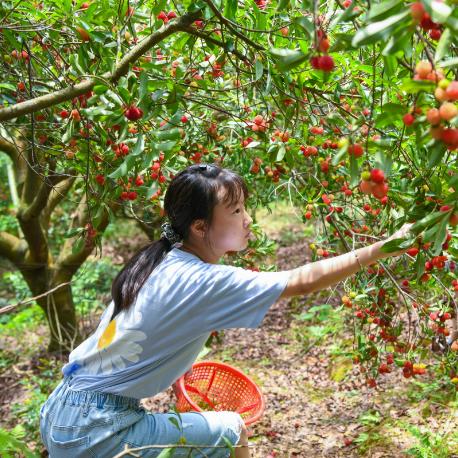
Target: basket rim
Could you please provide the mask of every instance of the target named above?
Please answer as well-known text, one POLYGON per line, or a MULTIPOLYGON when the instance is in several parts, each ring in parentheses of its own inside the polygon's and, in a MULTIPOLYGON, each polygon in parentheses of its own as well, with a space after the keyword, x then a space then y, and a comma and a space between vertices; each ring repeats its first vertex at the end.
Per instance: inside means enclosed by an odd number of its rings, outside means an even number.
MULTIPOLYGON (((248 376, 239 369, 225 363, 205 360, 193 364, 191 368, 192 370, 196 367, 208 366, 226 369, 236 374, 247 381, 253 386, 259 397, 260 401, 260 408, 257 414, 244 418, 242 417, 246 425, 248 425, 258 420, 265 410, 265 403, 263 394, 257 384, 248 376)), ((185 387, 185 379, 186 373, 180 377, 176 383, 176 386, 190 406, 196 411, 200 412, 204 411, 199 406, 192 401, 185 387)))

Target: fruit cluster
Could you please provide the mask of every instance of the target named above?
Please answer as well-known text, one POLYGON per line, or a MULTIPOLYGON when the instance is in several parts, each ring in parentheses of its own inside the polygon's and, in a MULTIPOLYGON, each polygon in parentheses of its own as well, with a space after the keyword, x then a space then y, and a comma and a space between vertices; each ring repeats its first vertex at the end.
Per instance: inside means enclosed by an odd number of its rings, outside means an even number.
POLYGON ((366 171, 362 172, 361 177, 362 179, 359 186, 361 191, 365 194, 372 194, 376 198, 383 204, 386 204, 387 200, 387 195, 389 188, 388 184, 386 183, 385 176, 383 171, 379 169, 372 169, 370 172, 366 171))

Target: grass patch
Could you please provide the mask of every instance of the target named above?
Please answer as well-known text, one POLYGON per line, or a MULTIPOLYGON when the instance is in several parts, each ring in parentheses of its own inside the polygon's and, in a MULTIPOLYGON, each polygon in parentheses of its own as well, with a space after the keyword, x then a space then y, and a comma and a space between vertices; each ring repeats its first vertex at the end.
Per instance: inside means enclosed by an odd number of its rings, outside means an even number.
POLYGON ((288 201, 279 201, 267 207, 256 210, 254 219, 264 231, 268 237, 280 241, 282 245, 289 245, 304 238, 314 235, 314 228, 312 224, 305 224, 302 219, 302 215, 297 208, 292 206, 288 201))

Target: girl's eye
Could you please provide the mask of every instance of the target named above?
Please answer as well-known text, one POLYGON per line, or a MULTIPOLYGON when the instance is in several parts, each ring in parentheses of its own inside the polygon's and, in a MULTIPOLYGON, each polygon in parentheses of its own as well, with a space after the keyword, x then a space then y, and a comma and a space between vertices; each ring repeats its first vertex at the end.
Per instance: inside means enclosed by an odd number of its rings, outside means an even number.
POLYGON ((240 213, 240 209, 238 209, 233 213, 240 213))

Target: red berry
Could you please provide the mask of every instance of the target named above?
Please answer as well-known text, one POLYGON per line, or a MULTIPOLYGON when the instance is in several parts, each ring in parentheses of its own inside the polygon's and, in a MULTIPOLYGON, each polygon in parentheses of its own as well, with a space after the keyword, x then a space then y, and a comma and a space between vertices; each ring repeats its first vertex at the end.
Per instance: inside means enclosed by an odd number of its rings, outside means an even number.
POLYGON ((372 188, 372 195, 378 199, 381 199, 385 197, 389 189, 388 185, 385 183, 375 183, 372 188))
POLYGON ((413 257, 414 257, 418 254, 419 250, 418 248, 414 247, 412 248, 411 248, 407 250, 407 254, 408 254, 413 257))
POLYGON ((332 57, 328 55, 324 55, 319 58, 319 69, 324 70, 322 71, 328 72, 332 71, 334 68, 334 62, 332 57))
POLYGON ((371 180, 376 183, 383 183, 384 179, 385 179, 384 172, 380 169, 372 169, 370 173, 371 173, 371 180))
POLYGON ((348 146, 348 152, 349 154, 354 156, 355 157, 360 157, 364 154, 364 150, 362 146, 360 144, 356 143, 348 146))
POLYGON ((128 107, 127 107, 124 112, 125 117, 129 120, 131 121, 135 121, 139 119, 143 116, 143 111, 139 108, 133 105, 128 107))
POLYGON ((406 126, 408 126, 412 125, 415 120, 415 117, 410 113, 404 114, 403 121, 406 126))

